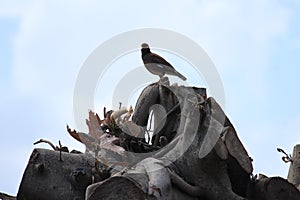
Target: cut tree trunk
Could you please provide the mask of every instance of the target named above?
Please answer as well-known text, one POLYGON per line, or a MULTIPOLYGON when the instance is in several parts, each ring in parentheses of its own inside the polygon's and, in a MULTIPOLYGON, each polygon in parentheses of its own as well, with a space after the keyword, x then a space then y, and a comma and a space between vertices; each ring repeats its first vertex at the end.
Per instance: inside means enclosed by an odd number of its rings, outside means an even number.
POLYGON ((299 189, 300 189, 300 144, 299 144, 295 146, 294 146, 292 158, 292 162, 291 162, 288 174, 288 178, 287 178, 289 182, 293 184, 299 189))
POLYGON ((63 153, 60 161, 60 151, 51 151, 43 149, 34 149, 23 176, 18 193, 18 199, 22 200, 29 199, 53 200, 64 199, 68 200, 79 199, 93 200, 124 199, 154 199, 161 200, 178 199, 193 200, 197 199, 204 200, 277 200, 300 199, 300 194, 293 184, 297 185, 299 180, 299 149, 295 148, 289 178, 293 185, 281 178, 276 177, 254 180, 250 178, 253 171, 252 161, 239 138, 237 133, 232 124, 216 101, 212 98, 207 98, 205 88, 178 86, 170 86, 167 78, 163 78, 160 82, 154 83, 144 89, 137 101, 131 123, 140 130, 144 130, 149 120, 149 114, 151 110, 155 113, 154 125, 155 129, 151 144, 146 144, 144 138, 138 138, 133 134, 126 132, 130 137, 125 138, 127 150, 124 154, 116 154, 113 149, 100 149, 97 155, 98 163, 96 168, 95 159, 89 153, 81 154, 63 153))
POLYGON ((251 183, 248 193, 248 199, 251 200, 299 200, 300 198, 300 194, 298 190, 290 183, 285 179, 278 177, 273 177, 271 178, 266 178, 256 181, 258 182, 251 183))
POLYGON ((95 196, 95 190, 98 194, 102 193, 101 199, 113 195, 112 191, 101 189, 110 187, 114 181, 118 188, 122 188, 126 186, 118 185, 117 180, 123 180, 125 185, 130 180, 131 184, 128 183, 126 187, 130 185, 135 188, 139 187, 138 198, 143 197, 161 199, 174 199, 174 191, 182 193, 188 199, 200 198, 205 199, 226 199, 239 200, 243 199, 246 195, 245 189, 241 190, 239 195, 232 190, 231 180, 237 180, 236 176, 230 179, 228 171, 232 165, 243 171, 247 178, 242 182, 245 186, 249 183, 252 166, 249 158, 241 143, 235 143, 236 147, 232 150, 241 149, 237 158, 243 158, 231 165, 228 159, 226 143, 221 140, 222 131, 225 130, 226 115, 220 116, 223 112, 213 99, 207 100, 203 90, 199 88, 185 87, 181 86, 177 88, 159 82, 157 85, 159 92, 159 97, 152 94, 156 85, 151 85, 143 91, 137 103, 137 108, 148 108, 142 112, 135 108, 133 120, 138 124, 145 126, 148 120, 149 114, 148 109, 155 104, 159 104, 163 106, 167 113, 174 112, 169 115, 177 117, 168 119, 161 132, 159 132, 155 137, 165 136, 169 139, 173 139, 168 145, 155 153, 152 159, 147 158, 139 163, 132 169, 123 171, 114 175, 109 179, 97 184, 89 187, 88 191, 93 191, 92 194, 88 194, 89 197, 95 196), (205 155, 199 152, 202 146, 205 146, 205 155), (179 110, 172 109, 180 102, 179 110), (248 171, 235 163, 242 163, 248 171), (175 130, 174 139, 169 135, 175 130), (217 123, 220 129, 212 126, 217 123), (218 147, 217 154, 215 148, 216 143, 218 147), (154 98, 151 100, 145 100, 145 98, 154 98), (217 122, 223 119, 223 123, 217 122))
POLYGON ((3 200, 16 200, 16 197, 11 196, 0 192, 0 199, 3 200))
POLYGON ((48 200, 77 199, 84 199, 86 187, 92 183, 92 169, 95 164, 95 159, 91 156, 84 154, 75 154, 63 152, 60 160, 60 151, 55 151, 43 149, 34 149, 32 153, 22 179, 17 196, 17 200, 27 200, 31 199, 48 200))

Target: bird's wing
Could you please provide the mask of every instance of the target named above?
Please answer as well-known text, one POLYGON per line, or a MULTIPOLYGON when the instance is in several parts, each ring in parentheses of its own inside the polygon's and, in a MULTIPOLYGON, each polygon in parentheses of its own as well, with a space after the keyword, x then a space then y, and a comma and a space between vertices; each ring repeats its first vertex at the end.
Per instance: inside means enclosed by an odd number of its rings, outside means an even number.
POLYGON ((172 71, 174 70, 174 67, 162 57, 160 55, 153 53, 149 55, 151 56, 151 62, 154 63, 163 65, 164 68, 167 66, 171 68, 172 69, 168 69, 172 71))

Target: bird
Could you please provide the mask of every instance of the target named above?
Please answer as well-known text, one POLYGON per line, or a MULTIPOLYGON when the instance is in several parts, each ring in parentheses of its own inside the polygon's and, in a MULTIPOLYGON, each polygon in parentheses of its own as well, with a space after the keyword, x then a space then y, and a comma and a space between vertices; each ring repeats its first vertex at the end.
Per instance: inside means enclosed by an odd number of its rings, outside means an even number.
POLYGON ((142 59, 145 66, 148 71, 153 74, 157 75, 161 78, 166 74, 176 76, 180 78, 185 81, 186 79, 186 77, 181 74, 177 71, 176 71, 172 65, 162 57, 159 55, 151 52, 149 45, 146 43, 142 43, 141 46, 142 59))

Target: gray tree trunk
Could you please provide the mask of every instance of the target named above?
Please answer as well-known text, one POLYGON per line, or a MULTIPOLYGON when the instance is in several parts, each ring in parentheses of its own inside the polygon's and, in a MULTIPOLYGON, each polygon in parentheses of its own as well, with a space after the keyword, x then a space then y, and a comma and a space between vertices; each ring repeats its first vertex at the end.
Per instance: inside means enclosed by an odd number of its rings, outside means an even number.
MULTIPOLYGON (((88 154, 73 154, 63 152, 60 160, 60 152, 41 149, 34 149, 23 176, 18 193, 17 199, 39 199, 43 200, 76 199, 96 200, 101 199, 169 199, 235 200, 252 199, 259 200, 300 199, 298 190, 291 184, 281 178, 271 178, 256 180, 250 179, 253 169, 251 159, 239 138, 233 126, 217 102, 212 98, 207 98, 205 88, 169 86, 167 78, 147 86, 141 94, 137 102, 132 119, 132 123, 145 128, 149 120, 149 115, 151 108, 156 116, 154 135, 152 139, 152 144, 145 144, 145 138, 136 138, 132 135, 125 137, 124 146, 128 149, 123 155, 117 154, 112 150, 101 149, 97 157, 98 162, 88 154), (120 164, 110 165, 112 159, 120 164)), ((291 167, 289 179, 293 184, 299 184, 299 173, 295 168, 300 166, 295 161, 291 167)), ((298 148, 294 159, 298 158, 298 148)), ((123 136, 131 133, 122 133, 123 136)))

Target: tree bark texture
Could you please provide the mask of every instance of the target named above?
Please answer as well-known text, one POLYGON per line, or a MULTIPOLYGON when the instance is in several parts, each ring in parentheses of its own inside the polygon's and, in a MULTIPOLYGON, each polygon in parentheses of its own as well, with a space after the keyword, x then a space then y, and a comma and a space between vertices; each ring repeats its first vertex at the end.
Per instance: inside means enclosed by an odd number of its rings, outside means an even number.
POLYGON ((292 158, 292 162, 291 162, 288 174, 288 178, 287 178, 289 182, 293 184, 298 188, 300 189, 300 144, 299 144, 295 146, 294 146, 292 158))

